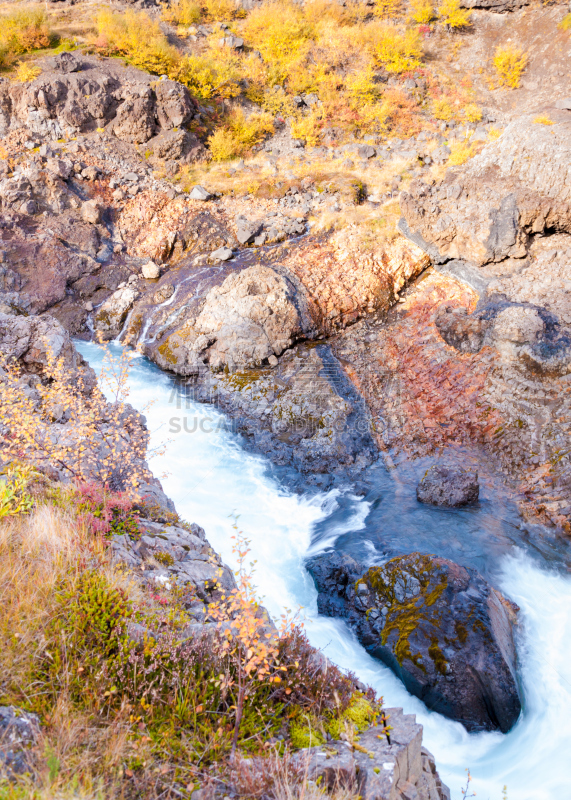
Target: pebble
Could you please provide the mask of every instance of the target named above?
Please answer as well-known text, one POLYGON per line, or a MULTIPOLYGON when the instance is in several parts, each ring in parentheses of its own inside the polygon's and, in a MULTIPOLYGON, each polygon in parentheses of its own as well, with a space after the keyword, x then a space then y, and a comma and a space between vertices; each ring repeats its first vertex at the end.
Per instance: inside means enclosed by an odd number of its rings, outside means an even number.
POLYGON ((158 265, 152 261, 148 261, 142 268, 142 274, 145 279, 150 280, 157 279, 160 275, 160 269, 158 265))
POLYGON ((194 200, 205 201, 209 200, 213 196, 205 188, 199 185, 195 185, 190 193, 189 197, 194 200))
POLYGON ((215 260, 226 261, 230 260, 233 256, 233 252, 230 248, 222 246, 216 250, 211 253, 211 258, 215 260))

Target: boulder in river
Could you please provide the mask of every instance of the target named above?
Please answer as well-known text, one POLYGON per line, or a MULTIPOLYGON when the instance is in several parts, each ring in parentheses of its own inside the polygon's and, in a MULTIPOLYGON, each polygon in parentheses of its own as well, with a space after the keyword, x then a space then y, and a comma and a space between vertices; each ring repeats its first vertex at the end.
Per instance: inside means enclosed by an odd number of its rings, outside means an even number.
POLYGON ((301 319, 295 287, 288 279, 269 267, 257 265, 228 276, 220 286, 214 286, 209 292, 197 318, 189 316, 182 326, 160 343, 153 355, 158 365, 183 375, 196 374, 206 362, 214 369, 231 369, 259 366, 271 355, 279 355, 292 344, 302 332, 301 319))
POLYGON ((521 710, 516 674, 513 634, 517 608, 487 583, 481 575, 443 558, 416 553, 394 558, 382 566, 372 567, 363 574, 362 567, 347 554, 328 553, 312 559, 307 565, 319 590, 318 607, 321 614, 345 617, 365 648, 392 669, 410 692, 424 701, 427 707, 462 723, 468 731, 495 730, 506 732, 515 724, 521 710))
POLYGON ((433 464, 425 473, 418 485, 416 492, 418 501, 424 503, 438 506, 455 507, 461 506, 476 502, 479 496, 478 473, 474 470, 437 464, 433 464))

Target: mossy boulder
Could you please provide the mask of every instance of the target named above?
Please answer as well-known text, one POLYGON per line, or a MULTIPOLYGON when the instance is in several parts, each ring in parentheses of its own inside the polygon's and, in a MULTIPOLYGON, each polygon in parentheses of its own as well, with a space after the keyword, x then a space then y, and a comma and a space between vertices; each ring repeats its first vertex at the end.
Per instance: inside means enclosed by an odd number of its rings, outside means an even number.
POLYGON ((463 723, 468 731, 489 730, 508 731, 516 721, 521 711, 516 675, 513 631, 517 608, 492 587, 475 570, 469 570, 443 558, 416 553, 394 558, 382 566, 372 567, 364 573, 350 555, 331 553, 316 558, 308 565, 319 591, 318 604, 321 613, 345 617, 366 649, 392 669, 401 679, 409 691, 424 701, 429 708, 463 723))

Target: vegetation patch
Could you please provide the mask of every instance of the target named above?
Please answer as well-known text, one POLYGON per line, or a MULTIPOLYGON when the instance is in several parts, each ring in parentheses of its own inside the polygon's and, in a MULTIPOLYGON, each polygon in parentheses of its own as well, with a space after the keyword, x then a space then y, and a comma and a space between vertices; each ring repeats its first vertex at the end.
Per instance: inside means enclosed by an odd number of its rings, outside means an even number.
POLYGON ((521 48, 515 47, 511 45, 499 45, 495 52, 493 60, 493 65, 495 69, 501 85, 508 88, 514 89, 519 87, 522 74, 527 64, 528 58, 521 48))

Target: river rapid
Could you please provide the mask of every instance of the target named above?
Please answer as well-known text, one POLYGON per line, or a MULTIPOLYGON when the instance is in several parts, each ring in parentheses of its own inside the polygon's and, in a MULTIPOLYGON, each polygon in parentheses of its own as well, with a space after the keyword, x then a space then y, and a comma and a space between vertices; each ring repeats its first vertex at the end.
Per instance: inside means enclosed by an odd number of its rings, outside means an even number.
MULTIPOLYGON (((521 522, 512 505, 494 494, 493 486, 484 485, 480 504, 472 510, 428 509, 415 502, 416 473, 406 466, 392 474, 380 463, 370 472, 368 494, 358 497, 349 487, 324 493, 294 494, 267 460, 244 449, 229 420, 214 407, 195 403, 183 394, 184 388, 146 359, 135 354, 129 378, 130 402, 145 414, 151 435, 151 448, 167 441, 164 452, 149 462, 182 517, 203 527, 211 544, 232 567, 232 538, 234 521, 250 541, 252 559, 257 559, 255 579, 261 599, 272 615, 302 607, 308 636, 331 660, 377 690, 388 706, 402 706, 407 713, 414 713, 424 727, 424 744, 435 756, 442 780, 450 787, 453 800, 461 800, 468 768, 472 776, 471 790, 481 799, 501 800, 506 785, 508 800, 567 800, 571 795, 571 576, 568 570, 568 549, 565 544, 521 522), (419 551, 435 553, 479 570, 521 607, 518 655, 524 712, 510 734, 488 733, 468 734, 462 726, 430 711, 422 702, 410 695, 389 669, 369 656, 343 622, 317 615, 316 589, 303 564, 307 555, 329 547, 343 548, 378 564, 387 553, 419 551)), ((93 343, 75 342, 78 349, 98 373, 102 367, 103 350, 93 343)))

